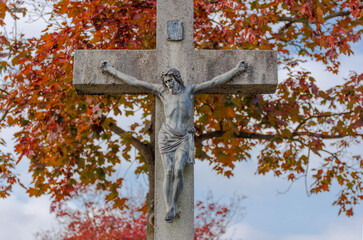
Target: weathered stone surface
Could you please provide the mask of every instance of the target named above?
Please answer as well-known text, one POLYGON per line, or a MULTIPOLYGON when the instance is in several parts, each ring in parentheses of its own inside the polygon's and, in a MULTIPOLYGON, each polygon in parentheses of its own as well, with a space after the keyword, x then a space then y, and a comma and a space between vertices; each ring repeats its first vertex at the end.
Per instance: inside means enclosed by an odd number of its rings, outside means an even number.
POLYGON ((178 20, 174 20, 176 21, 168 21, 167 24, 167 30, 168 40, 171 41, 179 41, 183 40, 183 26, 182 21, 178 20))
POLYGON ((178 62, 178 58, 183 56, 180 54, 174 58, 160 59, 156 50, 125 50, 121 51, 115 50, 77 50, 75 54, 74 77, 74 85, 79 93, 84 94, 123 94, 128 93, 133 94, 146 93, 145 89, 135 88, 125 84, 110 75, 102 73, 102 71, 99 67, 102 60, 106 60, 112 64, 116 69, 124 73, 145 81, 152 83, 161 83, 160 74, 166 67, 163 70, 159 65, 165 65, 168 67, 182 68, 186 70, 180 72, 186 84, 205 82, 233 68, 240 60, 244 60, 248 62, 249 68, 247 72, 241 74, 228 83, 217 88, 204 91, 203 93, 215 93, 224 94, 239 93, 243 94, 272 93, 275 91, 277 84, 277 61, 276 52, 272 51, 251 51, 229 50, 193 50, 190 54, 189 61, 185 62, 178 62), (172 66, 167 66, 169 62, 176 62, 172 66))
POLYGON ((211 80, 212 78, 230 70, 241 60, 248 62, 248 72, 242 73, 227 84, 220 86, 215 89, 210 89, 203 92, 206 93, 218 93, 222 94, 239 93, 245 94, 266 93, 272 93, 275 91, 277 84, 277 59, 276 52, 272 51, 252 51, 230 50, 203 50, 199 51, 194 51, 195 55, 193 65, 192 67, 193 73, 192 79, 193 83, 199 83, 211 80))
MULTIPOLYGON (((187 80, 190 67, 190 59, 193 55, 193 21, 194 7, 193 0, 163 0, 157 2, 157 42, 156 46, 158 53, 158 72, 160 73, 168 68, 173 67, 180 71, 184 80, 187 80), (167 41, 167 21, 178 20, 183 21, 184 37, 182 41, 167 41)), ((184 188, 177 208, 182 212, 180 218, 176 218, 173 223, 166 223, 164 219, 166 212, 167 214, 162 190, 164 174, 164 168, 158 151, 156 151, 155 166, 155 186, 160 186, 155 188, 155 240, 190 240, 194 239, 194 167, 187 164, 184 170, 184 188)), ((155 131, 158 133, 162 123, 165 119, 161 118, 164 114, 162 104, 160 100, 156 99, 157 118, 155 131)), ((158 150, 158 138, 156 138, 157 148, 158 150)))
POLYGON ((109 61, 115 68, 124 73, 135 77, 141 80, 148 81, 154 83, 160 82, 158 75, 158 64, 155 50, 76 50, 75 53, 73 75, 73 83, 78 93, 83 94, 127 94, 125 93, 135 94, 146 93, 145 89, 136 88, 128 85, 108 74, 103 73, 100 68, 101 64, 101 61, 109 61))
MULTIPOLYGON (((184 188, 179 203, 178 208, 181 213, 180 217, 176 217, 173 223, 167 223, 164 219, 166 213, 167 213, 164 199, 163 188, 162 189, 164 178, 164 168, 159 151, 155 151, 155 186, 160 186, 155 188, 155 200, 154 204, 155 214, 155 230, 155 240, 171 239, 180 240, 190 240, 194 239, 194 165, 187 164, 184 169, 184 188)), ((156 123, 157 132, 161 129, 161 124, 165 121, 162 102, 157 97, 156 102, 156 119, 160 119, 156 123)), ((158 149, 158 142, 156 137, 156 149, 158 149)))

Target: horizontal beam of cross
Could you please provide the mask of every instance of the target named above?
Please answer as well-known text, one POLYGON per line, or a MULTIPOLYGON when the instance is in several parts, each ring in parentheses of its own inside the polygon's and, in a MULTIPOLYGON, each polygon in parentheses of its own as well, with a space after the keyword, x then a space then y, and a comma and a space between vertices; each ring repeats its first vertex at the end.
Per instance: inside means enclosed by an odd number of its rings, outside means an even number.
MULTIPOLYGON (((231 50, 195 50, 190 58, 187 73, 181 72, 183 80, 188 84, 195 84, 207 81, 233 68, 241 60, 247 61, 249 65, 248 71, 236 77, 229 83, 214 89, 208 89, 202 93, 237 94, 274 93, 277 83, 277 71, 276 62, 276 52, 272 51, 253 51, 231 50)), ((144 81, 161 84, 160 75, 158 68, 157 50, 77 50, 75 53, 74 76, 74 85, 78 92, 82 94, 133 94, 148 93, 145 89, 137 88, 127 85, 121 81, 116 79, 110 75, 102 73, 100 66, 101 60, 106 60, 112 64, 116 69, 124 73, 144 81)))

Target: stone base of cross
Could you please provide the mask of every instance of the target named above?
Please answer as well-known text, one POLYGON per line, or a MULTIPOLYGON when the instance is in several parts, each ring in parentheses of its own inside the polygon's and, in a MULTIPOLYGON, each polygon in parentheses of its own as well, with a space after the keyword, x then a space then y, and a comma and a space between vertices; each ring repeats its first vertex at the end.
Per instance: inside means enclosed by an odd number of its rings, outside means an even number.
MULTIPOLYGON (((249 67, 245 73, 235 77, 227 84, 214 88, 209 88, 201 93, 238 94, 250 94, 273 93, 277 85, 277 60, 276 53, 272 51, 209 50, 193 50, 193 0, 157 0, 157 50, 79 50, 75 52, 74 76, 73 83, 77 91, 82 94, 134 94, 149 93, 148 89, 128 85, 109 74, 104 74, 100 68, 100 62, 105 60, 112 64, 118 71, 153 84, 160 84, 160 73, 170 67, 178 69, 181 73, 183 79, 186 84, 200 84, 230 70, 241 60, 248 62, 249 67)), ((181 216, 172 223, 167 223, 164 219, 166 210, 163 193, 164 169, 158 149, 158 142, 156 138, 155 162, 155 239, 166 240, 172 239, 179 240, 188 240, 194 239, 194 166, 187 164, 184 170, 184 189, 179 204, 181 216)), ((161 101, 157 97, 156 105, 155 132, 158 133, 165 118, 161 101)))

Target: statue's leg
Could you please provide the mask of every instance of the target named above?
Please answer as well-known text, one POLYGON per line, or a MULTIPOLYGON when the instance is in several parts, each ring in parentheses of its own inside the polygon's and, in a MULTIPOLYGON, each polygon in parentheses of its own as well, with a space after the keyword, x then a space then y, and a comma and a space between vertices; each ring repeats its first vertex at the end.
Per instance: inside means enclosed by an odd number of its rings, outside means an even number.
POLYGON ((188 154, 185 151, 181 150, 177 150, 175 155, 176 159, 175 158, 174 172, 174 176, 175 176, 173 189, 172 200, 172 206, 174 209, 174 217, 177 213, 177 205, 183 189, 184 185, 184 181, 183 176, 184 168, 186 164, 188 158, 188 154))
POLYGON ((169 153, 161 154, 162 162, 163 160, 164 172, 164 177, 163 188, 164 198, 166 206, 166 210, 168 211, 171 209, 172 205, 172 191, 174 179, 174 153, 173 152, 169 153))

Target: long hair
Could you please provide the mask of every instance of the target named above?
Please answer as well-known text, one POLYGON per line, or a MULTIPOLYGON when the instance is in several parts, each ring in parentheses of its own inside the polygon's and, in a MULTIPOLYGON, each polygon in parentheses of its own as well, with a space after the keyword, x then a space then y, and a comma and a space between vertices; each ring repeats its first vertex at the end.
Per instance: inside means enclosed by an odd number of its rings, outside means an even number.
POLYGON ((164 77, 168 75, 172 75, 175 79, 182 87, 183 89, 184 87, 184 83, 181 77, 180 71, 174 68, 170 68, 162 72, 161 76, 161 80, 164 87, 165 88, 167 88, 166 84, 164 82, 164 77))

